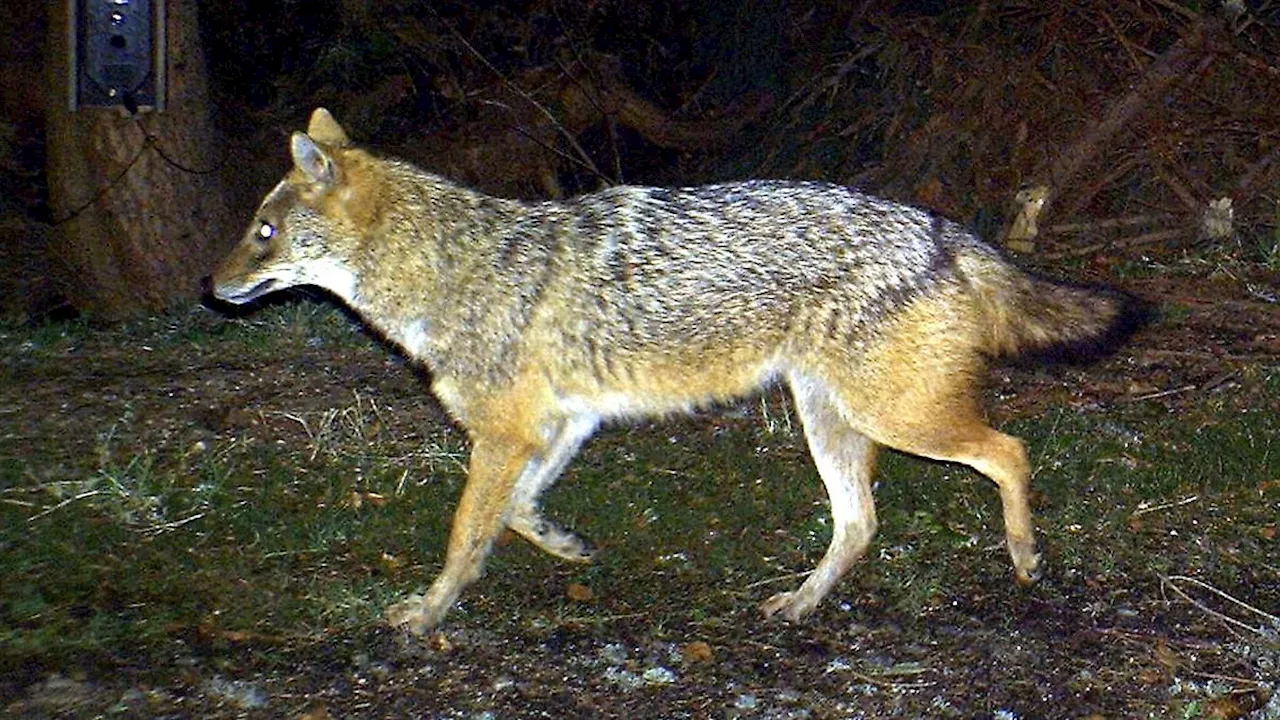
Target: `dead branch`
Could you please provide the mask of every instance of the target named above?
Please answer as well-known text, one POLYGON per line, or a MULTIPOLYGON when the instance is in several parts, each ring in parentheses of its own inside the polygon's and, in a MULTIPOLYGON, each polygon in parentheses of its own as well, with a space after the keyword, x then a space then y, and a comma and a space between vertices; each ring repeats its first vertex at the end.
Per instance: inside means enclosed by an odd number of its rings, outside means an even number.
POLYGON ((1168 229, 1144 234, 1123 240, 1094 243, 1087 246, 1051 253, 1046 253, 1043 258, 1053 260, 1088 256, 1106 249, 1124 249, 1170 241, 1184 236, 1188 234, 1187 230, 1177 229, 1168 229))
POLYGON ((1177 41, 1148 66, 1146 73, 1132 89, 1114 102, 1100 120, 1087 126, 1057 159, 1048 172, 1049 186, 1058 190, 1074 181, 1081 171, 1105 149, 1108 140, 1131 122, 1139 112, 1163 95, 1171 85, 1188 75, 1199 75, 1213 60, 1214 35, 1223 31, 1217 21, 1203 21, 1195 24, 1187 34, 1177 41))
POLYGON ((1230 627, 1262 635, 1267 635, 1269 624, 1272 632, 1280 628, 1280 617, 1264 611, 1237 598, 1209 584, 1192 577, 1181 575, 1162 576, 1160 578, 1162 590, 1168 588, 1181 598, 1206 614, 1218 619, 1230 627), (1256 627, 1218 611, 1214 610, 1192 596, 1180 587, 1179 582, 1198 588, 1218 597, 1230 604, 1262 619, 1266 623, 1256 627))

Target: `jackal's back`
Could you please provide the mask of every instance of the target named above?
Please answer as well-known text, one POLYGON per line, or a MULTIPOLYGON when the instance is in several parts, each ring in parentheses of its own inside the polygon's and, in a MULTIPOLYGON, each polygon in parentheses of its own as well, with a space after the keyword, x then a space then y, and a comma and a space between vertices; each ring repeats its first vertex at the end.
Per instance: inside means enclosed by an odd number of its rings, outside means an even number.
POLYGON ((572 238, 573 290, 581 299, 579 310, 595 317, 600 330, 619 331, 616 339, 623 348, 636 350, 673 341, 702 343, 719 347, 756 335, 778 341, 795 332, 855 332, 940 282, 955 282, 950 257, 973 241, 954 224, 841 186, 807 182, 755 181, 680 189, 621 187, 582 197, 544 212, 563 214, 565 237, 572 238), (815 321, 828 327, 800 327, 815 321))

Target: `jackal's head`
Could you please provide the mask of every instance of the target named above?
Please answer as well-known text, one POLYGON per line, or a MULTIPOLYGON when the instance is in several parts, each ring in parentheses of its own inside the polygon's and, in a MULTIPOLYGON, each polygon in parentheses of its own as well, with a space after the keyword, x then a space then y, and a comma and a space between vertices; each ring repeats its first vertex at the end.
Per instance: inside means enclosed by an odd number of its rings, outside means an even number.
POLYGON ((295 132, 291 140, 292 170, 264 199, 242 241, 218 267, 212 277, 212 290, 218 298, 234 303, 245 303, 273 291, 299 285, 317 285, 348 301, 354 291, 356 277, 349 261, 349 250, 356 245, 360 230, 344 210, 352 195, 340 156, 350 145, 347 135, 328 111, 319 107, 313 113, 306 133, 295 132))

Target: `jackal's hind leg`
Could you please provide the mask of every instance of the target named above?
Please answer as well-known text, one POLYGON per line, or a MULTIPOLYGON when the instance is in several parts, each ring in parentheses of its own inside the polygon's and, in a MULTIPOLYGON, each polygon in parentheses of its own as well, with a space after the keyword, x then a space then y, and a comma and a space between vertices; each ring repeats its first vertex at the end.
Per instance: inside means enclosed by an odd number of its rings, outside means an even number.
POLYGON ((508 524, 509 528, 545 552, 571 562, 588 563, 593 560, 596 549, 590 541, 574 533, 543 517, 535 508, 522 514, 514 514, 508 524))
POLYGON ((878 441, 896 449, 936 460, 963 463, 985 475, 998 486, 1001 500, 1006 542, 1018 584, 1027 585, 1035 583, 1041 575, 1041 556, 1037 553, 1030 504, 1030 467, 1022 441, 985 426, 975 408, 956 400, 948 404, 950 413, 937 410, 920 413, 916 417, 946 418, 946 422, 938 422, 928 427, 921 425, 906 431, 894 427, 894 420, 883 421, 871 431, 878 441))
POLYGON ((853 563, 863 556, 875 533, 877 524, 870 476, 874 465, 876 443, 852 428, 841 416, 826 386, 817 380, 796 377, 791 379, 791 388, 811 452, 829 496, 833 521, 833 535, 826 553, 815 569, 798 589, 775 595, 762 604, 761 609, 766 616, 779 614, 792 622, 809 615, 836 584, 853 563))
POLYGON ((1030 491, 1030 468, 1024 445, 1019 439, 985 427, 980 439, 964 444, 964 454, 957 458, 993 480, 1000 490, 1007 547, 1013 563, 1017 582, 1022 585, 1031 585, 1039 580, 1041 573, 1041 556, 1037 553, 1029 499, 1030 491))
POLYGON ((513 493, 513 505, 508 527, 545 552, 572 562, 591 562, 595 551, 591 543, 577 534, 543 517, 539 507, 539 499, 542 493, 553 484, 584 441, 598 425, 598 418, 588 415, 574 417, 563 421, 555 431, 547 449, 539 460, 530 464, 517 480, 513 493))

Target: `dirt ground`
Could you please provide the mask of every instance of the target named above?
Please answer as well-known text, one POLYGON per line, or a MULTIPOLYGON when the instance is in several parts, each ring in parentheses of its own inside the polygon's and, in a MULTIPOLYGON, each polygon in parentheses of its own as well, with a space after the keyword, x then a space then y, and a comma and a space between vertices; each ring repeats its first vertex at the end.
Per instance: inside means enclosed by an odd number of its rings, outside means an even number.
MULTIPOLYGON (((168 659, 95 658, 83 665, 33 667, 0 681, 0 706, 8 717, 223 717, 360 718, 391 717, 490 718, 917 718, 1118 718, 1137 717, 1280 718, 1280 640, 1242 632, 1146 578, 1101 588, 1092 577, 1048 577, 1049 591, 1016 592, 1004 576, 955 577, 951 603, 911 617, 884 607, 874 594, 838 593, 811 621, 796 625, 763 621, 749 602, 710 623, 656 627, 643 612, 604 621, 533 624, 505 616, 490 626, 478 614, 452 615, 442 630, 421 641, 383 627, 306 641, 194 639, 168 659)), ((233 358, 195 358, 95 343, 90 336, 76 352, 87 361, 27 369, 29 382, 0 391, 4 424, 28 423, 61 436, 67 457, 91 451, 103 417, 117 417, 126 403, 150 437, 178 445, 236 421, 237 377, 249 373, 285 394, 311 397, 317 408, 332 405, 345 384, 371 383, 394 395, 414 392, 411 373, 388 373, 329 348, 315 348, 271 366, 250 366, 233 358), (82 398, 75 412, 61 412, 67 397, 82 398), (345 379, 319 388, 316 374, 345 379)), ((1259 288, 1280 289, 1275 272, 1248 279, 1136 280, 1122 285, 1139 296, 1182 308, 1145 330, 1120 355, 1081 371, 1088 384, 1064 390, 1060 377, 1022 368, 995 371, 1000 418, 1035 413, 1061 401, 1110 403, 1137 396, 1179 412, 1225 394, 1244 406, 1257 400, 1251 377, 1275 370, 1280 354, 1280 310, 1259 288)), ((1273 614, 1280 610, 1280 582, 1274 566, 1256 569, 1251 600, 1273 614)), ((473 588, 474 602, 507 586, 473 588)), ((50 473, 60 460, 40 460, 50 473)), ((212 314, 199 322, 226 322, 212 314)))

